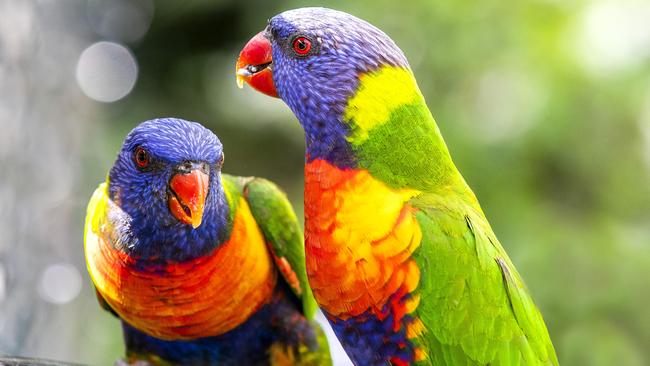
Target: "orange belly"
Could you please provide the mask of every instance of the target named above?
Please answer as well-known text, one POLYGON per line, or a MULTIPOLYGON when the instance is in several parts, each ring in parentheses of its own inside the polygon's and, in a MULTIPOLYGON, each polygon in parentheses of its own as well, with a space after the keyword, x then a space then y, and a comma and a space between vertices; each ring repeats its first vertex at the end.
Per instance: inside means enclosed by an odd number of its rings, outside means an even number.
MULTIPOLYGON (((411 254, 419 247, 422 235, 414 214, 415 210, 407 202, 419 192, 412 190, 393 190, 374 178, 365 170, 339 169, 322 160, 315 160, 305 166, 305 218, 307 271, 314 295, 320 305, 330 315, 343 320, 371 311, 381 319, 387 315, 380 312, 393 295, 411 294, 417 288, 420 278, 420 271, 411 254)), ((395 318, 395 327, 400 327, 399 320, 404 314, 412 313, 419 304, 419 296, 415 294, 407 299, 399 311, 403 315, 395 318)))
POLYGON ((259 228, 253 218, 247 203, 242 199, 239 203, 230 239, 208 256, 176 264, 143 266, 140 262, 136 267, 133 259, 110 245, 104 238, 108 237, 107 233, 86 238, 86 253, 89 272, 98 291, 120 317, 136 328, 158 338, 169 340, 192 339, 223 334, 241 324, 270 299, 276 283, 276 275, 269 252, 259 228))

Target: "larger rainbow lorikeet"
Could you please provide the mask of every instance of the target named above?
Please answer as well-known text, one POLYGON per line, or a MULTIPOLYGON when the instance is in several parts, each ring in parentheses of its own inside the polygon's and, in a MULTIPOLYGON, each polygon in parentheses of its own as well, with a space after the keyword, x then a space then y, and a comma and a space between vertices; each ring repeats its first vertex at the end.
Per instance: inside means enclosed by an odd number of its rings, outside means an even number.
POLYGON ((418 87, 404 54, 386 34, 363 20, 342 12, 321 8, 305 8, 284 12, 270 19, 266 28, 246 44, 236 64, 239 86, 246 82, 262 93, 281 98, 296 115, 306 134, 305 192, 305 221, 307 273, 314 294, 352 361, 358 365, 557 365, 558 361, 543 319, 513 264, 495 236, 475 196, 451 160, 448 149, 418 87))
POLYGON ((331 363, 326 339, 320 327, 311 320, 316 308, 306 277, 302 234, 295 215, 285 195, 271 182, 258 178, 243 178, 221 174, 223 159, 222 145, 214 134, 197 123, 169 118, 143 122, 128 134, 107 179, 95 192, 88 206, 85 228, 85 252, 88 270, 102 305, 122 319, 128 363, 142 360, 158 365, 327 365, 331 363))

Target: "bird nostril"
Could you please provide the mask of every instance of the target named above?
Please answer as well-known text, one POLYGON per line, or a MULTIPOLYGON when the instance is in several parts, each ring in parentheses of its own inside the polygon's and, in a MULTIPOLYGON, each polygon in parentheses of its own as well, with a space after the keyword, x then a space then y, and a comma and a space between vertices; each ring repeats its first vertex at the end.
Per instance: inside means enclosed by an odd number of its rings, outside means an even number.
POLYGON ((176 166, 175 171, 176 173, 185 174, 189 174, 194 170, 198 170, 203 173, 208 174, 210 170, 210 166, 207 163, 203 162, 190 161, 186 161, 176 166))

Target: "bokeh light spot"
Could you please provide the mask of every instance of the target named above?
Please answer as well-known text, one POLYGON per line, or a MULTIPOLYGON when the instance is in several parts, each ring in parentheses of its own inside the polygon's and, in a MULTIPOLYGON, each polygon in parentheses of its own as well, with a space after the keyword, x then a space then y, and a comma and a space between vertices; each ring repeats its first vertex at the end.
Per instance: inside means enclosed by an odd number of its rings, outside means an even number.
POLYGON ((138 75, 138 67, 135 58, 127 48, 117 43, 103 41, 95 43, 84 50, 79 58, 76 71, 76 78, 78 83, 84 94, 93 99, 102 102, 113 102, 123 98, 133 89, 138 75))
POLYGON ((604 1, 594 2, 587 8, 582 20, 582 30, 576 50, 580 61, 589 69, 599 73, 605 72, 605 74, 626 69, 642 63, 650 57, 650 3, 644 0, 622 0, 614 1, 604 1))
POLYGON ((510 70, 495 70, 487 71, 478 81, 475 100, 475 115, 473 127, 478 128, 479 133, 475 135, 487 142, 494 143, 509 139, 515 138, 526 132, 535 122, 535 116, 543 105, 545 98, 542 87, 534 78, 522 71, 510 70))
POLYGON ((154 5, 152 0, 94 0, 87 3, 87 9, 88 19, 91 26, 97 33, 106 38, 123 42, 135 42, 140 40, 146 33, 150 26, 153 17, 154 9, 154 5))
POLYGON ((82 282, 80 273, 75 266, 67 263, 58 263, 49 266, 42 272, 38 288, 40 296, 46 301, 56 304, 65 304, 75 299, 79 294, 81 290, 82 282))
POLYGON ((0 262, 0 303, 1 303, 5 300, 6 296, 6 274, 4 266, 0 262))
POLYGON ((650 86, 645 94, 644 101, 641 106, 640 116, 638 121, 642 139, 643 143, 644 157, 646 161, 646 166, 650 171, 650 86))

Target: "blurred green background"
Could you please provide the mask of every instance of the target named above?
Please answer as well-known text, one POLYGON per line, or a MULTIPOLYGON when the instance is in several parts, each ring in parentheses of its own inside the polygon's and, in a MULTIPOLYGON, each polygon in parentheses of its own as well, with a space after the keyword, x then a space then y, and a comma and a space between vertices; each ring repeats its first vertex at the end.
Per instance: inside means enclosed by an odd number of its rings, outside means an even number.
MULTIPOLYGON (((282 185, 302 216, 303 131, 282 101, 267 98, 249 89, 236 89, 233 62, 244 43, 265 25, 266 19, 286 9, 320 4, 352 13, 383 29, 403 48, 459 168, 479 198, 496 233, 524 277, 545 318, 562 365, 650 365, 650 27, 650 3, 646 0, 561 0, 409 1, 189 1, 40 1, 0 0, 0 321, 0 354, 28 355, 107 366, 124 353, 118 321, 97 307, 82 257, 82 228, 86 202, 110 167, 126 133, 140 122, 154 117, 173 116, 201 122, 215 132, 224 144, 228 174, 264 176, 282 185)), ((337 364, 345 365, 345 356, 337 352, 337 364)))

